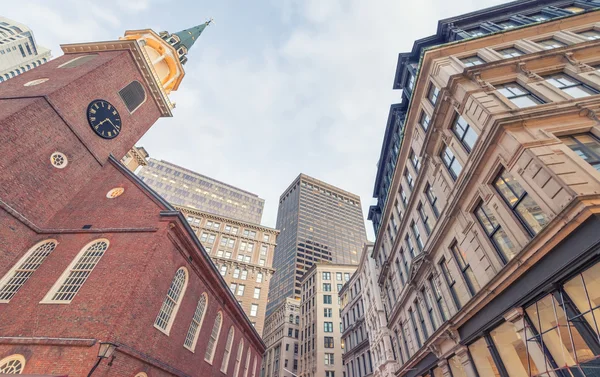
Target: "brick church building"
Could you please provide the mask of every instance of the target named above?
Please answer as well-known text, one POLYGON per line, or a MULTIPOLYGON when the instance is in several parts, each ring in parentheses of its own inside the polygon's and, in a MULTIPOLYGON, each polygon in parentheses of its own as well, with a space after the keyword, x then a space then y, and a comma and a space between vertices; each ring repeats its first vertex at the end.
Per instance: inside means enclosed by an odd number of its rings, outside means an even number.
POLYGON ((265 346, 183 216, 118 162, 160 117, 171 116, 172 106, 168 96, 182 81, 187 54, 208 23, 174 34, 144 30, 129 31, 117 41, 63 45, 64 55, 0 85, 0 215, 0 373, 54 376, 121 376, 144 377, 173 376, 214 376, 257 377, 265 346))

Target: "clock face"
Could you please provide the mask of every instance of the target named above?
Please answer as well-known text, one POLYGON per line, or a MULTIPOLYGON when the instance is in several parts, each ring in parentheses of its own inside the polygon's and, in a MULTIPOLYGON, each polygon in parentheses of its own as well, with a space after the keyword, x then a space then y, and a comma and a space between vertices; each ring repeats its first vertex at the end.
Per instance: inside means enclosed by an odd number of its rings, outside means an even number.
POLYGON ((116 108, 106 100, 93 100, 88 106, 87 111, 87 116, 88 122, 96 134, 105 139, 112 139, 119 135, 121 128, 121 121, 120 116, 116 108))

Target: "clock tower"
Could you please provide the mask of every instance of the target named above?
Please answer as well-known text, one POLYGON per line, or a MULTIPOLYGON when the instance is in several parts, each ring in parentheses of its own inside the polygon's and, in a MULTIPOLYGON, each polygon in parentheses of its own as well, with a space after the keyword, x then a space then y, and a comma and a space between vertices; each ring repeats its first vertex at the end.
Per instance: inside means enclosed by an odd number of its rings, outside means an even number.
POLYGON ((6 158, 0 159, 0 201, 3 206, 31 223, 33 227, 40 229, 48 228, 56 214, 107 162, 111 155, 118 159, 124 156, 130 149, 160 117, 171 117, 173 107, 168 94, 177 90, 185 74, 183 66, 187 61, 187 54, 210 21, 201 25, 172 34, 167 32, 157 33, 149 29, 128 31, 119 40, 61 45, 64 55, 41 66, 0 84, 0 154, 6 158))

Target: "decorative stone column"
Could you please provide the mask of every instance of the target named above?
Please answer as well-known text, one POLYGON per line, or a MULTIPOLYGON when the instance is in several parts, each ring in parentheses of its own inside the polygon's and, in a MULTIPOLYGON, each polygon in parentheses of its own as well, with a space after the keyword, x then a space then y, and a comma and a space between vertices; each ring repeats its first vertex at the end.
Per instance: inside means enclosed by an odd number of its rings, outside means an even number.
POLYGON ((456 355, 459 359, 462 364, 464 369, 467 376, 468 377, 478 377, 473 364, 468 354, 468 348, 465 346, 461 346, 455 353, 456 355))
POLYGON ((453 377, 447 360, 445 359, 440 359, 438 362, 438 366, 442 371, 444 377, 453 377))

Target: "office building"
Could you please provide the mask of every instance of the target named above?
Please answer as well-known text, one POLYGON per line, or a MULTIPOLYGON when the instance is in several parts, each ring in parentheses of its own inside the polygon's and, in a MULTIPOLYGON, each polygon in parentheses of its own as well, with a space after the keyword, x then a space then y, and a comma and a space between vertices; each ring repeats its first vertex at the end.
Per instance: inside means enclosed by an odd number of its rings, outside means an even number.
POLYGON ((298 377, 330 377, 341 376, 345 373, 342 358, 344 346, 342 339, 341 299, 339 295, 343 285, 350 280, 350 276, 356 271, 357 265, 348 265, 324 263, 315 263, 304 275, 302 280, 300 326, 300 351, 298 377))
POLYGON ((267 315, 287 297, 299 298, 301 292, 300 281, 304 273, 316 262, 329 262, 335 264, 358 264, 363 245, 366 240, 366 235, 360 200, 358 196, 301 173, 284 192, 280 197, 276 228, 281 230, 275 253, 273 266, 276 272, 271 282, 267 315))
POLYGON ((344 345, 342 360, 343 370, 346 376, 367 377, 373 375, 373 363, 371 351, 366 312, 376 310, 370 301, 373 291, 368 289, 372 275, 369 270, 375 267, 374 261, 370 257, 373 245, 370 243, 365 245, 360 262, 355 273, 351 276, 349 281, 344 284, 338 294, 341 299, 341 314, 343 330, 341 336, 341 341, 344 345))
MULTIPOLYGON (((437 35, 416 42, 411 53, 400 55, 395 84, 397 88, 403 88, 401 138, 389 185, 378 175, 376 186, 379 202, 370 213, 377 235, 373 253, 389 332, 392 337, 391 349, 396 366, 379 368, 382 358, 377 358, 376 375, 407 377, 470 377, 595 376, 600 355, 599 328, 595 319, 598 302, 600 227, 597 204, 600 200, 600 137, 598 110, 600 103, 600 35, 598 1, 529 1, 512 2, 440 22, 437 35)), ((395 148, 387 139, 382 148, 395 148)))
POLYGON ((0 16, 0 83, 47 62, 51 58, 51 54, 50 50, 36 43, 32 30, 25 25, 9 19, 5 17, 0 16))
POLYGON ((278 231, 267 227, 201 211, 189 207, 175 206, 185 217, 228 285, 258 333, 262 336, 270 281, 273 274, 272 262, 278 231))
POLYGON ((184 77, 183 62, 208 23, 174 34, 156 33, 149 29, 127 31, 123 39, 62 45, 64 55, 0 84, 0 151, 5 158, 0 164, 0 237, 3 246, 0 255, 0 373, 45 376, 166 376, 219 375, 256 377, 266 347, 183 215, 118 162, 161 117, 173 116, 169 94, 177 89, 184 77))
POLYGON ((146 165, 141 168, 137 173, 142 180, 173 205, 185 206, 202 211, 241 220, 248 223, 260 224, 265 200, 251 193, 168 162, 149 158, 146 165))
POLYGON ((263 334, 263 339, 267 348, 264 356, 261 376, 266 377, 286 377, 298 373, 299 341, 300 313, 300 300, 292 298, 286 298, 286 300, 276 308, 270 316, 266 318, 263 334))

